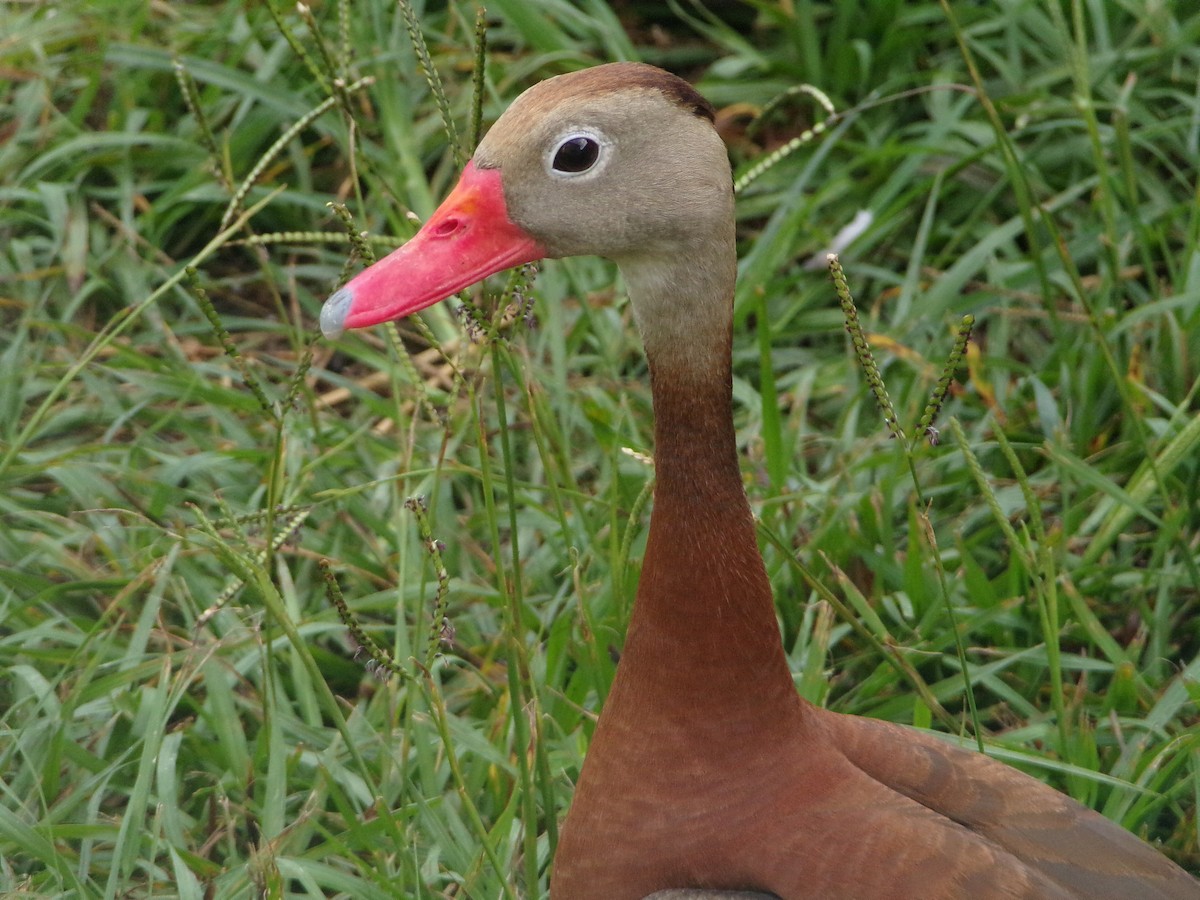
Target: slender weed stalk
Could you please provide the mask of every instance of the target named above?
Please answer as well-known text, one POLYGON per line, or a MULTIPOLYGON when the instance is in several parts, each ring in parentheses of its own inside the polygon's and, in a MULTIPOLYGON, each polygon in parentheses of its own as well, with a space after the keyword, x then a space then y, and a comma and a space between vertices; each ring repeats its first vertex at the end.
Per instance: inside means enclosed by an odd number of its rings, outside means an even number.
POLYGON ((290 411, 298 407, 301 395, 305 388, 307 377, 312 365, 318 340, 316 334, 312 334, 306 342, 295 370, 288 383, 287 389, 280 413, 280 418, 287 416, 290 411))
POLYGON ((472 108, 469 149, 473 151, 478 144, 482 134, 483 104, 484 100, 487 52, 487 16, 486 11, 481 5, 476 12, 474 37, 475 51, 473 73, 472 108))
POLYGON ((410 674, 397 664, 392 655, 369 634, 363 628, 358 618, 349 607, 337 582, 332 563, 327 559, 320 559, 319 566, 325 586, 327 598, 337 611, 340 618, 360 649, 366 653, 369 659, 367 669, 373 673, 385 671, 404 680, 410 679, 410 674))
POLYGON ((285 14, 277 0, 267 0, 267 7, 278 31, 285 39, 294 55, 304 66, 322 94, 330 95, 330 80, 333 76, 334 68, 323 69, 315 62, 302 42, 291 27, 285 14))
MULTIPOLYGON (((890 432, 902 448, 916 494, 919 519, 937 576, 942 599, 952 631, 973 733, 980 752, 984 752, 983 736, 962 631, 958 625, 941 556, 916 467, 914 447, 908 444, 867 339, 859 321, 857 310, 842 267, 836 254, 828 254, 828 265, 856 357, 870 387, 890 432)), ((943 403, 958 364, 964 354, 974 319, 968 316, 960 325, 954 348, 929 401, 918 427, 918 434, 929 434, 934 427, 934 420, 943 403)), ((860 613, 866 605, 860 604, 860 613)))
POLYGON ((837 121, 839 117, 836 108, 825 93, 813 85, 804 84, 793 86, 776 97, 759 112, 755 121, 761 121, 772 111, 788 99, 802 94, 812 97, 826 114, 826 118, 795 136, 779 147, 757 160, 734 180, 734 194, 743 192, 749 185, 800 149, 827 132, 837 121))
MULTIPOLYGON (((273 510, 273 516, 283 516, 283 526, 275 530, 268 529, 271 539, 267 546, 255 552, 241 529, 243 525, 267 522, 269 511, 260 511, 243 515, 235 515, 226 509, 226 516, 211 523, 202 518, 202 529, 206 532, 232 526, 240 536, 244 551, 249 552, 253 563, 260 566, 266 563, 269 555, 296 537, 312 510, 312 506, 300 506, 273 510)), ((246 585, 246 572, 241 572, 230 577, 225 586, 210 605, 203 611, 197 621, 196 628, 200 629, 235 596, 246 585)), ((198 507, 193 507, 197 516, 204 516, 198 507)))
MULTIPOLYGON (((337 96, 328 96, 284 131, 284 132, 258 160, 235 190, 222 218, 220 227, 224 228, 240 209, 250 191, 275 158, 304 130, 323 114, 338 103, 337 96)), ((358 80, 344 88, 347 94, 352 94, 374 83, 373 77, 369 76, 358 80)))
POLYGON ((221 346, 242 375, 245 384, 257 400, 262 411, 275 418, 276 414, 272 401, 268 398, 259 381, 253 374, 228 331, 224 326, 206 291, 199 283, 199 271, 193 266, 187 266, 185 271, 192 293, 221 346))
MULTIPOLYGON (((358 259, 368 266, 376 262, 376 257, 365 233, 357 229, 351 213, 344 204, 331 202, 326 205, 343 225, 347 237, 358 259)), ((346 262, 339 280, 343 282, 348 279, 350 268, 355 260, 353 255, 346 262)))
MULTIPOLYGON (((465 165, 467 156, 460 140, 440 76, 431 58, 418 17, 409 0, 399 0, 398 4, 403 16, 408 34, 422 71, 441 114, 443 128, 446 134, 451 151, 455 158, 457 168, 461 168, 465 165)), ((477 51, 476 64, 481 70, 486 56, 486 49, 477 51)))
MULTIPOLYGON (((317 23, 311 8, 308 4, 301 2, 295 8, 309 30, 320 57, 323 71, 329 74, 331 81, 332 93, 348 110, 349 104, 345 102, 348 98, 348 92, 343 92, 345 87, 345 67, 349 58, 346 48, 344 38, 340 44, 341 53, 335 54, 317 23)), ((317 80, 326 93, 330 92, 324 81, 317 80)), ((344 2, 338 6, 344 8, 344 2)))
POLYGON ((423 497, 413 497, 405 501, 404 506, 415 518, 422 543, 428 553, 433 566, 437 585, 434 596, 432 616, 424 664, 426 669, 432 668, 435 659, 440 653, 441 644, 451 642, 453 635, 453 626, 447 614, 447 597, 449 590, 449 574, 442 560, 442 554, 445 549, 444 542, 434 537, 428 516, 428 505, 423 497))
POLYGON ((200 131, 200 138, 211 159, 213 172, 222 186, 229 192, 233 191, 234 177, 228 166, 228 158, 221 151, 214 135, 203 105, 194 79, 181 60, 177 58, 173 61, 173 68, 180 91, 191 118, 195 121, 200 131))
POLYGON ((894 438, 904 443, 905 436, 868 342, 861 326, 853 299, 842 267, 836 254, 828 254, 828 265, 845 321, 845 326, 857 359, 878 406, 884 417, 885 424, 894 438))
MULTIPOLYGON (((934 424, 948 395, 956 373, 968 346, 975 321, 974 316, 968 315, 961 320, 957 333, 954 346, 944 366, 940 377, 932 392, 916 429, 915 442, 921 436, 927 437, 931 445, 938 444, 938 430, 934 424)), ((914 445, 910 450, 916 450, 914 445)))

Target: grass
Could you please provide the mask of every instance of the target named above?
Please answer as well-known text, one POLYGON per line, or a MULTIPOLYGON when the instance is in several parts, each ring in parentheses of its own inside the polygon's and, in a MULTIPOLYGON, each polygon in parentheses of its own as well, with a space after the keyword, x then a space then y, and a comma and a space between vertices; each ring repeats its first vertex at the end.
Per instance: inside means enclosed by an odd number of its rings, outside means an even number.
MULTIPOLYGON (((349 238, 328 203, 341 202, 378 251, 409 236, 457 177, 445 121, 469 145, 474 113, 475 6, 412 7, 446 97, 441 106, 423 76, 402 7, 382 2, 315 7, 310 21, 287 5, 6 4, 0 13, 0 601, 0 891, 15 896, 535 897, 544 893, 556 833, 622 641, 647 522, 651 417, 645 366, 613 268, 590 258, 546 264, 534 281, 497 279, 465 325, 446 303, 414 322, 325 342, 313 336, 318 305, 348 270, 349 238), (365 634, 352 638, 326 592, 323 559, 365 634), (401 673, 384 677, 357 649, 366 636, 391 652, 401 673)), ((716 105, 739 173, 817 123, 825 129, 745 187, 738 205, 743 263, 736 306, 735 403, 744 467, 798 690, 830 708, 951 731, 1073 794, 1200 873, 1197 838, 1200 555, 1200 15, 1177 5, 991 3, 987 5, 746 3, 717 17, 698 5, 539 2, 490 5, 481 116, 489 122, 523 86, 555 72, 614 58, 644 58, 692 76, 716 105), (863 208, 874 221, 841 255, 860 319, 908 442, 891 439, 849 342, 828 277, 803 265, 863 208), (916 427, 965 314, 977 324, 931 446, 916 427), (838 113, 831 119, 810 94, 784 92, 806 82, 822 89, 838 113)))

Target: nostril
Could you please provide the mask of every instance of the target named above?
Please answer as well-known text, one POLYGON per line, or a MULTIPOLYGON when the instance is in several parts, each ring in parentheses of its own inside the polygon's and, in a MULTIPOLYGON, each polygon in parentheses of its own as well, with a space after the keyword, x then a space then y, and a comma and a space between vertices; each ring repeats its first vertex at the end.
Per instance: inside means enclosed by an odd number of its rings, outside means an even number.
POLYGON ((465 224, 462 219, 456 216, 450 216, 435 226, 431 233, 433 237, 437 237, 442 238, 450 236, 463 228, 465 224))

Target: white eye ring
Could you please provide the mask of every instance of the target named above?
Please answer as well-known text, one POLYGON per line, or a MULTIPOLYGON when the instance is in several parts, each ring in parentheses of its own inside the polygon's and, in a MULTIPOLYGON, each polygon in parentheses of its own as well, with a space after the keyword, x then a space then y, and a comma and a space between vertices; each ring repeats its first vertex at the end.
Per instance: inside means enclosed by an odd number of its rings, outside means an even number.
POLYGON ((591 129, 574 128, 560 135, 552 144, 545 157, 546 169, 552 177, 566 179, 581 179, 597 175, 607 163, 611 143, 603 134, 591 129))

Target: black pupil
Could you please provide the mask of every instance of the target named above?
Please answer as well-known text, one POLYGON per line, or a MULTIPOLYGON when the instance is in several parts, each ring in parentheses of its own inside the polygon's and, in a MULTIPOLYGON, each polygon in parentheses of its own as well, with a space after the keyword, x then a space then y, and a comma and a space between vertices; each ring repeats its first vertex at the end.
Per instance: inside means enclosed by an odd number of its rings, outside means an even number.
POLYGON ((599 147, 596 141, 587 137, 580 136, 568 139, 558 148, 553 162, 553 166, 555 170, 567 173, 579 173, 587 170, 596 162, 599 152, 599 147))

